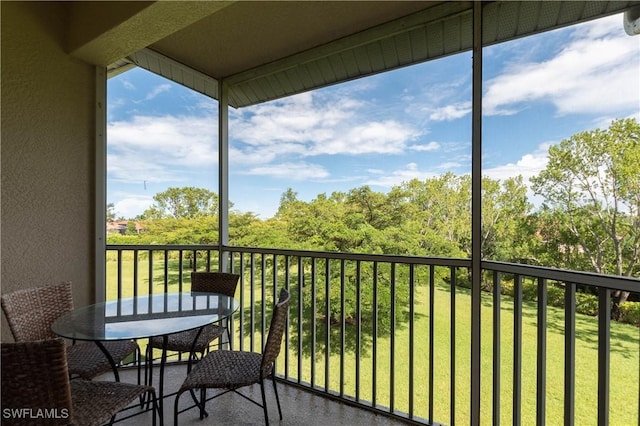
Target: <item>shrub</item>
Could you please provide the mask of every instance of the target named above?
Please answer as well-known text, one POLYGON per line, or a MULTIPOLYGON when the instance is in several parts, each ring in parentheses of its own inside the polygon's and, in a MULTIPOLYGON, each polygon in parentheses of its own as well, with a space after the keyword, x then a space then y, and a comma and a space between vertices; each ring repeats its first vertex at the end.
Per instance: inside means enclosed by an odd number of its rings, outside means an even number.
POLYGON ((594 316, 598 315, 598 297, 592 294, 584 293, 576 293, 576 312, 584 314, 594 316))
POLYGON ((538 284, 537 280, 523 280, 522 288, 523 288, 523 300, 529 300, 533 301, 537 300, 538 296, 538 284))
POLYGON ((633 325, 640 326, 640 302, 627 302, 629 301, 621 303, 619 306, 620 310, 620 321, 626 323, 632 324, 633 325))
POLYGON ((549 285, 547 291, 548 305, 561 308, 564 307, 565 296, 565 292, 564 288, 559 286, 553 285, 549 285))

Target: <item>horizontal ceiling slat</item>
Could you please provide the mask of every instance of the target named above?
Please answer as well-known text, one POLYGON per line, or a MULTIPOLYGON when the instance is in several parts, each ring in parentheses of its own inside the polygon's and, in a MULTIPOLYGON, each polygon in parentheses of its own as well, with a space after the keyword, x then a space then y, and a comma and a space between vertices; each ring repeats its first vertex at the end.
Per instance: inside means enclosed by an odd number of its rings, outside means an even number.
POLYGON ((245 105, 247 101, 243 100, 246 99, 250 100, 255 99, 257 95, 251 86, 248 84, 242 87, 242 90, 235 90, 229 93, 230 104, 235 107, 237 107, 240 105, 245 105), (236 92, 241 94, 236 97, 236 92))
POLYGON ((413 59, 411 38, 409 33, 404 33, 395 37, 395 46, 398 58, 399 65, 403 65, 412 63, 413 59))
POLYGON ((420 28, 409 32, 409 36, 411 43, 411 47, 412 61, 418 61, 420 57, 418 52, 428 52, 428 43, 426 29, 424 28, 420 28))
POLYGON ((497 39, 508 39, 513 37, 518 33, 519 17, 519 11, 521 6, 521 2, 511 2, 509 3, 501 3, 498 9, 500 17, 497 21, 496 29, 497 39))
POLYGON ((306 65, 309 66, 315 66, 320 72, 322 76, 321 80, 323 84, 327 84, 328 82, 336 80, 336 75, 333 69, 332 64, 330 60, 326 58, 322 58, 321 60, 306 65))
MULTIPOLYGON (((540 9, 537 3, 533 2, 521 2, 520 5, 520 13, 519 17, 518 21, 517 32, 514 37, 518 34, 530 34, 536 31, 538 28, 540 9), (520 17, 530 17, 527 19, 521 19, 520 17)), ((490 40, 485 38, 486 41, 490 40)), ((495 37, 493 40, 496 41, 495 37)))
POLYGON ((298 67, 294 69, 290 69, 286 72, 285 76, 290 83, 290 86, 294 88, 302 87, 304 91, 311 90, 314 86, 313 82, 308 74, 305 72, 304 67, 298 67))
MULTIPOLYGON (((359 73, 366 75, 371 73, 373 69, 371 62, 371 58, 369 52, 361 48, 357 48, 353 53, 354 61, 357 67, 359 73)), ((350 57, 351 55, 346 54, 344 55, 350 57)))
POLYGON ((218 99, 218 84, 217 80, 193 69, 187 66, 149 49, 144 49, 129 56, 128 59, 140 67, 171 80, 214 99, 218 99))
POLYGON ((397 44, 396 40, 401 36, 399 35, 389 39, 383 39, 376 45, 380 52, 380 56, 383 62, 383 67, 387 69, 394 69, 399 67, 401 63, 400 54, 397 48, 397 44))
POLYGON ((309 77, 313 83, 314 86, 320 86, 326 83, 326 81, 323 77, 323 73, 320 67, 320 63, 312 63, 310 64, 304 64, 303 68, 304 68, 309 75, 309 77))
POLYGON ((333 80, 336 81, 339 79, 339 76, 346 75, 346 67, 344 63, 343 58, 339 55, 335 55, 328 58, 332 71, 335 77, 333 80))
POLYGON ((356 58, 355 51, 351 50, 346 52, 342 52, 340 55, 345 68, 345 72, 343 75, 349 79, 355 78, 357 76, 361 75, 358 66, 356 58))
POLYGON ((557 24, 560 25, 566 25, 582 17, 585 5, 586 2, 563 2, 560 9, 557 24))

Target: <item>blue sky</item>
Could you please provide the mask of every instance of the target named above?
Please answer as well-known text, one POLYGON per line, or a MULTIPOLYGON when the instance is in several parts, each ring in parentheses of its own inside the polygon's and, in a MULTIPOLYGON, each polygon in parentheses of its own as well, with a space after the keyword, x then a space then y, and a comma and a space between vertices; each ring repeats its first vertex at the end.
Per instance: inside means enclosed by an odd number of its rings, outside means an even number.
MULTIPOLYGON (((461 175, 471 171, 471 56, 469 52, 247 108, 230 109, 230 196, 234 210, 257 213, 263 219, 276 213, 281 194, 291 187, 301 200, 310 201, 319 194, 344 191, 365 185, 383 193, 405 180, 431 178, 449 171, 461 175)), ((496 180, 521 175, 527 180, 546 167, 548 147, 580 131, 607 127, 613 118, 640 117, 640 36, 631 37, 624 33, 621 14, 600 20, 494 46, 484 49, 483 90, 483 173, 496 180)), ((217 192, 217 102, 141 69, 135 69, 108 80, 107 167, 107 202, 114 204, 117 217, 133 218, 151 205, 155 194, 170 187, 197 186, 217 192)))

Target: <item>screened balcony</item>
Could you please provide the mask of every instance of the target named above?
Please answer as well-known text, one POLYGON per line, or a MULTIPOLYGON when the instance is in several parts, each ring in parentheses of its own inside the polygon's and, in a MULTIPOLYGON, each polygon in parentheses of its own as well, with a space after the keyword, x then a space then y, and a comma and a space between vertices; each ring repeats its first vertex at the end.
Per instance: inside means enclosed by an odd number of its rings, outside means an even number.
MULTIPOLYGON (((380 418, 420 424, 555 424, 639 424, 638 330, 609 320, 610 296, 619 290, 638 294, 636 279, 487 261, 481 257, 482 99, 482 50, 486 46, 635 9, 638 1, 608 2, 290 2, 284 11, 284 2, 193 2, 186 8, 182 2, 2 2, 2 293, 70 279, 74 284, 74 301, 77 307, 102 300, 113 290, 120 298, 131 294, 188 288, 189 271, 222 268, 241 273, 240 310, 234 319, 231 348, 259 350, 275 288, 287 286, 294 298, 278 373, 286 394, 304 404, 312 394, 315 407, 332 400, 356 409, 327 419, 326 424, 340 423, 344 418, 364 418, 361 424, 387 424, 380 418), (472 100, 473 248, 469 259, 455 259, 293 251, 282 248, 234 248, 229 244, 228 201, 234 198, 228 187, 228 107, 242 107, 465 51, 474 51, 472 100), (106 124, 106 78, 135 66, 147 69, 219 101, 220 242, 213 246, 108 246, 105 239, 106 124), (588 301, 595 317, 578 313, 584 301, 577 293, 578 286, 594 289, 598 296, 588 301), (385 299, 390 310, 378 310, 385 299)), ((291 415, 293 425, 317 412, 291 415)), ((2 317, 2 340, 12 340, 2 317)))

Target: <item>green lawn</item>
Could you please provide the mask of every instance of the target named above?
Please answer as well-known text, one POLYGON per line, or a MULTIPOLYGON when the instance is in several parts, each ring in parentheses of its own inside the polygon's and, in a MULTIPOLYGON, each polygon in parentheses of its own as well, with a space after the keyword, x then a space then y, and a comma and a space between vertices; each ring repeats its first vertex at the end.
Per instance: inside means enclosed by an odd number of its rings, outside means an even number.
MULTIPOLYGON (((640 374, 640 328, 613 322, 611 348, 610 425, 638 424, 638 402, 640 374)), ((597 318, 578 314, 576 320, 576 392, 575 425, 597 425, 597 318)), ((450 350, 450 293, 446 288, 435 287, 435 331, 434 420, 450 425, 450 350)), ((564 311, 549 306, 547 336, 547 382, 546 403, 547 425, 563 424, 564 346, 564 311)), ((470 396, 470 295, 467 289, 458 289, 456 294, 455 423, 469 424, 470 396)), ((414 352, 414 415, 428 418, 429 293, 427 288, 421 287, 416 292, 416 312, 414 352)), ((537 331, 535 302, 525 302, 523 309, 522 392, 522 424, 535 424, 536 408, 536 359, 537 331)), ((512 424, 513 351, 513 300, 504 295, 501 312, 501 424, 512 424)), ((482 424, 492 424, 492 319, 493 311, 491 298, 488 293, 482 303, 482 424)), ((394 409, 409 412, 408 386, 409 328, 401 327, 395 333, 394 409)), ((390 337, 378 337, 377 341, 376 404, 390 406, 390 337)), ((340 391, 340 356, 344 357, 345 372, 344 395, 355 396, 355 354, 346 350, 344 354, 331 354, 329 386, 334 391, 340 391)), ((372 355, 370 349, 360 355, 360 399, 372 401, 372 355)), ((315 370, 315 385, 325 388, 323 349, 318 345, 315 370)), ((123 297, 131 295, 132 269, 130 262, 124 262, 123 281, 123 297)), ((297 380, 298 358, 296 345, 291 345, 289 352, 289 375, 297 380)), ((161 261, 154 262, 154 291, 162 291, 164 267, 161 261)), ((108 298, 115 298, 115 262, 108 262, 108 298)), ((302 359, 301 381, 311 382, 311 358, 305 355, 302 359)), ((148 263, 142 259, 139 263, 139 281, 144 289, 148 287, 148 263)), ((169 291, 177 291, 177 265, 171 265, 169 291)), ((273 284, 267 284, 267 300, 273 300, 273 284)), ((280 354, 278 372, 284 372, 284 355, 280 354)), ((254 294, 256 304, 261 301, 259 282, 254 294)), ((251 349, 249 335, 245 332, 244 349, 251 349)), ((255 350, 259 349, 261 337, 254 333, 255 350)), ((292 296, 292 311, 297 310, 295 292, 292 296)), ((248 307, 250 292, 246 287, 244 297, 248 307)), ((319 330, 325 325, 318 319, 315 329, 319 330)), ((306 331, 311 325, 306 321, 302 324, 306 331)), ((331 341, 332 346, 339 347, 340 341, 331 341)), ((259 322, 261 316, 259 310, 254 314, 259 322)), ((297 333, 295 327, 289 333, 297 333)), ((240 337, 236 332, 236 344, 240 337)))

